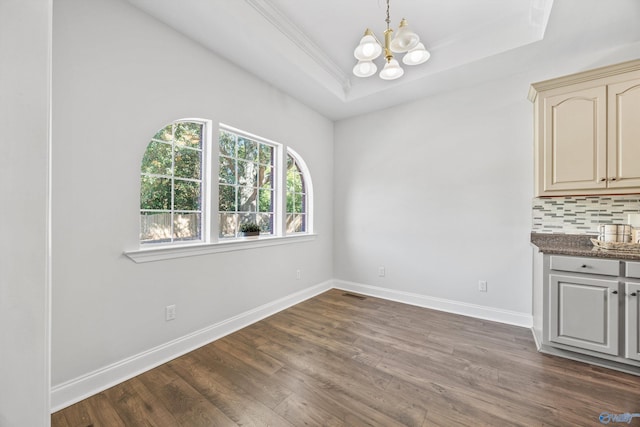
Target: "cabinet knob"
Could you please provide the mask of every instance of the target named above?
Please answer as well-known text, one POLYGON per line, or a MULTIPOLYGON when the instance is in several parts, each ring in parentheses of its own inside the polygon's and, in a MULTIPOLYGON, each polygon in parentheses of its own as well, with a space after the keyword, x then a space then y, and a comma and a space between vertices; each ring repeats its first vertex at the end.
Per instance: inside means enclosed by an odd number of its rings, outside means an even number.
POLYGON ((587 268, 587 266, 588 265, 585 264, 581 265, 581 268, 587 268))
POLYGON ((600 182, 605 182, 606 180, 606 178, 602 178, 601 177, 600 182))
POLYGON ((614 178, 609 179, 612 181, 616 181, 616 180, 615 176, 614 178))
POLYGON ((612 293, 613 294, 618 294, 618 291, 617 290, 613 290, 612 293))
POLYGON ((634 292, 629 295, 635 297, 637 294, 638 293, 634 292))

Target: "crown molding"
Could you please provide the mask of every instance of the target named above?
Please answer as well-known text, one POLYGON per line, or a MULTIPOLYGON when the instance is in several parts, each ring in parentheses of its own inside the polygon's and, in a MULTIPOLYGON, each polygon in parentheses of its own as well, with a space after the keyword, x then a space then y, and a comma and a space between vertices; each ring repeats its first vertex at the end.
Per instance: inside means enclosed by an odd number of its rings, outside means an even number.
POLYGON ((331 60, 318 45, 314 42, 292 21, 276 7, 267 0, 245 0, 247 4, 254 8, 260 14, 275 28, 294 43, 294 44, 317 64, 334 79, 339 83, 345 94, 348 93, 351 87, 351 82, 349 78, 336 63, 331 60))
POLYGON ((602 67, 557 78, 547 80, 531 84, 528 94, 528 99, 534 103, 539 92, 555 89, 569 85, 583 83, 602 78, 605 78, 621 74, 640 70, 640 59, 638 59, 602 67))

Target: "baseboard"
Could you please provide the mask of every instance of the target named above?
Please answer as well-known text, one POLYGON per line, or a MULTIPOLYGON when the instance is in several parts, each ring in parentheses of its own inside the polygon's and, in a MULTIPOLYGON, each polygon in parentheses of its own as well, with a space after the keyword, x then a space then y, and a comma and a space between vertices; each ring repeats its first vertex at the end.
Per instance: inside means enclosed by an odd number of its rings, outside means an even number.
POLYGON ((51 394, 51 413, 55 412, 151 369, 216 340, 296 304, 313 297, 332 288, 333 281, 327 281, 279 299, 220 322, 167 343, 66 382, 52 387, 51 394))
POLYGON ((531 314, 498 309, 494 308, 417 294, 340 280, 334 280, 333 283, 334 288, 413 305, 472 317, 524 327, 531 328, 533 324, 533 319, 531 314))

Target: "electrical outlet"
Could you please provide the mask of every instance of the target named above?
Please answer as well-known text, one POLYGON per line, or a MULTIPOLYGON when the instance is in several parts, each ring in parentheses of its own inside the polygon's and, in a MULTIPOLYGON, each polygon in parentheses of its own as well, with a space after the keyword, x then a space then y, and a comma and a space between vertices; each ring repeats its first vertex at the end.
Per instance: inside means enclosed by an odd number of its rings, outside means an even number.
POLYGON ((170 306, 166 306, 165 312, 166 316, 166 321, 174 320, 176 317, 176 306, 174 305, 168 305, 170 306))
POLYGON ((301 269, 297 269, 296 272, 296 279, 299 280, 302 278, 302 273, 301 269))
POLYGON ((484 281, 482 280, 478 282, 478 290, 481 292, 487 292, 487 281, 484 281))
POLYGON ((381 277, 385 277, 386 271, 384 266, 380 266, 379 268, 378 266, 378 276, 381 277))

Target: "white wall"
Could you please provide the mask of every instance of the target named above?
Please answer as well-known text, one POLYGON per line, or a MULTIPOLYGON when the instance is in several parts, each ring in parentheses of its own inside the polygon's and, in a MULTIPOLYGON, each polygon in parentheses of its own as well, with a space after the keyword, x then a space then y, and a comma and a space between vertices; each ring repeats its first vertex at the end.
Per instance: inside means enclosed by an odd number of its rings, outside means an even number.
POLYGON ((70 381, 246 311, 332 278, 332 123, 271 86, 238 69, 121 0, 56 0, 54 5, 53 180, 53 292, 52 371, 54 387, 70 381), (319 236, 311 242, 140 264, 132 262, 121 253, 138 247, 139 172, 142 155, 151 136, 171 120, 187 117, 209 118, 291 146, 306 161, 312 176, 315 193, 315 230, 319 236), (164 307, 169 304, 177 305, 177 320, 165 322, 164 307), (296 269, 302 269, 302 280, 296 280, 296 269))
POLYGON ((2 131, 2 154, 0 158, 0 188, 2 236, 0 240, 0 427, 42 426, 49 425, 49 307, 48 239, 49 223, 48 204, 50 85, 51 0, 3 0, 0 4, 0 124, 2 131))
POLYGON ((529 314, 531 305, 530 218, 530 200, 532 196, 532 107, 526 97, 529 81, 526 76, 516 76, 506 81, 429 98, 336 123, 335 135, 335 224, 334 269, 336 277, 342 280, 435 298, 529 314), (478 293, 478 280, 488 281, 488 293, 478 293), (378 266, 386 267, 386 277, 378 277, 378 266))
MULTIPOLYGON (((546 53, 552 44, 571 45, 573 39, 565 40, 556 30, 542 42, 477 63, 465 72, 489 72, 497 67, 529 71, 512 73, 509 78, 491 81, 475 87, 467 87, 462 71, 454 70, 460 77, 460 90, 442 94, 384 110, 336 122, 334 136, 334 204, 334 274, 346 287, 407 302, 523 325, 531 325, 532 294, 531 201, 533 194, 533 106, 526 98, 530 83, 631 59, 637 56, 638 44, 600 47, 585 53, 578 48, 573 56, 569 52, 561 58, 546 53), (478 280, 488 281, 488 293, 478 292, 478 280), (380 265, 386 268, 386 277, 377 276, 380 265)), ((561 20, 553 28, 562 29, 561 20)))

